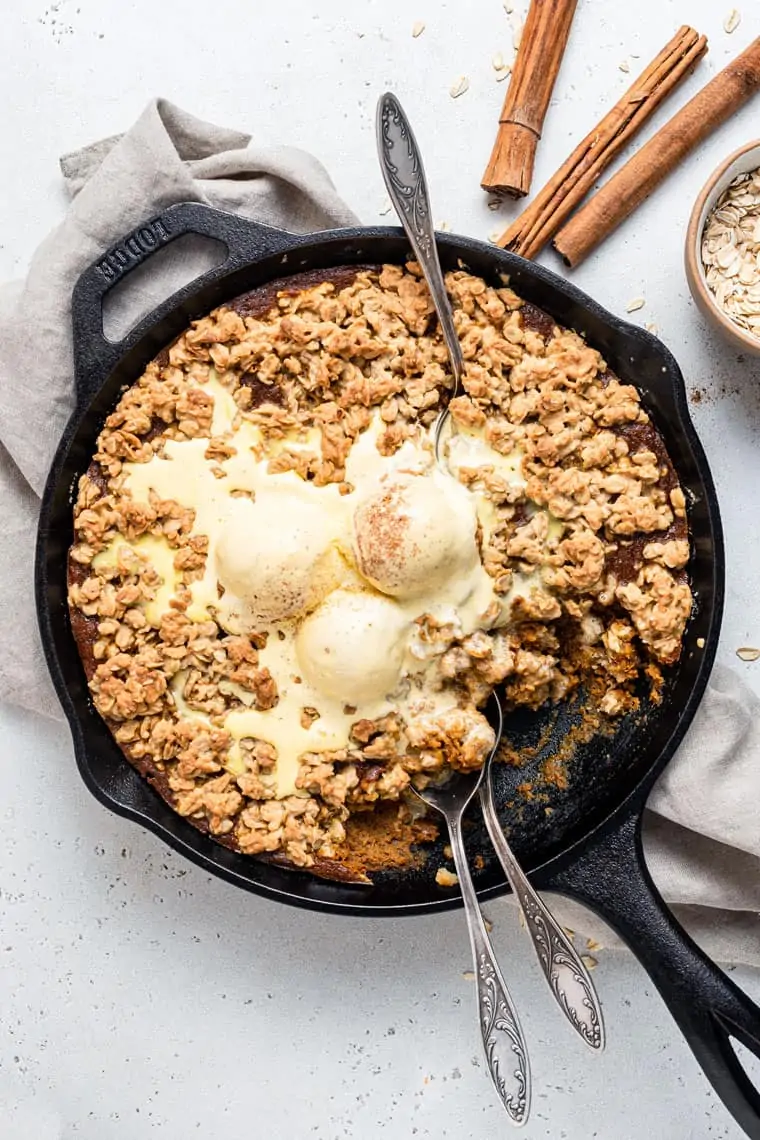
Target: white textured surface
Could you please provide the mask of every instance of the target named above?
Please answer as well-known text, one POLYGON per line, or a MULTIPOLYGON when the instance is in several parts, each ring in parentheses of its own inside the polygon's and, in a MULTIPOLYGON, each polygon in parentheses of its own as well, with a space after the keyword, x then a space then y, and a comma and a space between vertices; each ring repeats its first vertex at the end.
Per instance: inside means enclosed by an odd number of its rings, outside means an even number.
MULTIPOLYGON (((77 778, 65 730, 8 712, 2 716, 0 887, 0 1120, 3 1137, 133 1140, 156 1133, 173 1140, 196 1134, 316 1138, 406 1136, 486 1139, 506 1134, 479 1060, 463 922, 458 914, 425 920, 341 921, 276 907, 211 879, 95 804, 77 778)), ((439 221, 479 238, 502 226, 515 207, 492 213, 478 187, 504 92, 490 66, 495 51, 510 57, 510 23, 498 0, 353 0, 279 0, 274 4, 189 0, 181 6, 140 0, 15 0, 4 6, 0 104, 4 109, 0 244, 0 280, 22 273, 31 253, 65 208, 56 163, 58 154, 128 126, 152 94, 164 94, 200 116, 251 130, 258 141, 302 144, 325 160, 343 194, 366 221, 381 220, 384 194, 374 155, 373 117, 376 95, 390 86, 402 97, 424 149, 439 221), (447 92, 459 74, 469 75, 470 89, 456 101, 447 92), (410 35, 417 18, 427 24, 418 40, 410 35)), ((735 647, 760 643, 760 613, 754 588, 760 364, 741 359, 703 326, 688 295, 681 267, 683 233, 692 201, 706 176, 725 154, 757 133, 757 103, 720 130, 573 279, 618 314, 637 295, 648 301, 632 320, 655 323, 682 365, 691 392, 704 394, 692 410, 713 466, 723 506, 728 550, 728 601, 721 655, 760 689, 760 667, 737 662, 735 647)), ((741 1136, 711 1093, 643 974, 629 957, 602 953, 596 975, 605 1003, 611 1045, 601 1062, 586 1056, 558 1019, 541 988, 525 942, 499 903, 490 906, 497 941, 527 1021, 536 1079, 536 1103, 526 1137, 679 1140, 741 1136)), ((709 0, 582 0, 537 164, 537 186, 631 80, 618 66, 628 58, 633 76, 683 21, 711 37, 711 53, 659 121, 757 34, 760 24, 749 0, 734 36, 722 32, 729 5, 709 0)), ((736 970, 735 978, 760 997, 760 976, 736 970)))

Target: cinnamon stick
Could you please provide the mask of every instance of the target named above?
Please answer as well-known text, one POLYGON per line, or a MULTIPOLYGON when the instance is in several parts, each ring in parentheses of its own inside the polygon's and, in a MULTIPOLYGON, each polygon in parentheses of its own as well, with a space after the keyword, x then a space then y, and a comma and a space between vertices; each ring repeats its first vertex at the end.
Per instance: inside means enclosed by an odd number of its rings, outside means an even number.
POLYGON ((498 240, 498 244, 529 259, 535 257, 561 227, 612 161, 667 97, 693 69, 707 51, 707 39, 688 26, 683 26, 641 74, 623 96, 578 146, 526 209, 505 231, 498 240))
POLYGON ((688 103, 583 206, 555 237, 553 244, 569 267, 577 266, 623 222, 697 146, 750 99, 760 89, 760 36, 746 50, 723 70, 688 103))
POLYGON ((527 194, 531 183, 537 146, 568 38, 577 0, 531 0, 521 40, 501 114, 499 130, 492 154, 481 183, 484 190, 521 197, 527 194))

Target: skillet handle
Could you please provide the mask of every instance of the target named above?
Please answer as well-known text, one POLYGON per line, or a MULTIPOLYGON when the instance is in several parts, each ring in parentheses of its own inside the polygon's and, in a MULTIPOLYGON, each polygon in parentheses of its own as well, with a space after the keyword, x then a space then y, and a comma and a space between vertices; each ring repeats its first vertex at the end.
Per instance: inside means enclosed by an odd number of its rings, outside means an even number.
POLYGON ((588 906, 605 920, 625 940, 655 984, 709 1081, 731 1114, 752 1140, 760 1140, 760 1094, 748 1077, 731 1042, 731 1037, 760 1058, 760 1010, 698 947, 670 913, 653 882, 644 858, 641 836, 641 808, 636 809, 616 828, 591 843, 570 866, 544 877, 539 874, 541 888, 565 894, 588 906))
POLYGON ((215 209, 202 203, 187 202, 173 205, 161 213, 147 220, 111 247, 79 277, 72 294, 72 316, 77 398, 80 405, 92 398, 133 341, 144 331, 142 322, 117 343, 106 338, 103 329, 103 301, 108 292, 138 267, 179 237, 190 234, 216 239, 226 246, 227 253, 223 262, 197 278, 164 302, 149 318, 151 322, 159 318, 165 308, 175 307, 185 293, 190 294, 222 277, 238 265, 269 254, 286 250, 298 238, 294 235, 231 213, 215 209))

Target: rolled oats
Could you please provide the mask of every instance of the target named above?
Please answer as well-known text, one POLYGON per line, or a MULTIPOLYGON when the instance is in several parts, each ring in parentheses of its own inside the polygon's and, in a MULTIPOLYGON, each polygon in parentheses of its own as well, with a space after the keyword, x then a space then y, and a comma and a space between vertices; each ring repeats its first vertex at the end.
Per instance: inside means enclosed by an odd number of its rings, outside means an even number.
POLYGON ((741 21, 741 15, 737 8, 732 8, 725 18, 723 26, 726 33, 731 34, 737 29, 741 21))
POLYGON ((707 286, 714 296, 718 307, 740 327, 754 335, 760 336, 760 169, 738 176, 721 196, 705 224, 701 244, 701 258, 707 286))
POLYGON ((521 43, 524 29, 524 21, 519 17, 515 17, 513 20, 513 47, 516 52, 518 51, 521 43))

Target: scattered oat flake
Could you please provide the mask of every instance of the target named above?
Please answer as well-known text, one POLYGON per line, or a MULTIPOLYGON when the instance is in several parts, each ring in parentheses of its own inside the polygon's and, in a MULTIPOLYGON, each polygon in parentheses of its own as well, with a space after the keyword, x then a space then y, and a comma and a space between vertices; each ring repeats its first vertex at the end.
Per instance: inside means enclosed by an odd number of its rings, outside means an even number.
POLYGON ((572 941, 575 936, 575 932, 569 928, 562 928, 567 937, 572 941))
POLYGON ((593 953, 599 951, 603 949, 602 945, 593 939, 589 938, 586 945, 587 950, 593 953))
POLYGON ((630 64, 626 60, 622 60, 618 66, 620 71, 626 73, 626 74, 630 72, 630 64))
POLYGON ((696 644, 699 649, 703 649, 705 646, 705 640, 703 637, 699 637, 696 642, 696 644))
POLYGON ((658 331, 658 327, 655 323, 649 322, 645 324, 645 329, 654 335, 657 335, 658 331))
POLYGON ((445 868, 442 867, 437 870, 435 878, 438 885, 442 887, 453 887, 457 885, 459 881, 457 875, 445 868))
POLYGON ((507 78, 508 78, 511 73, 512 69, 510 65, 505 65, 504 67, 496 71, 495 77, 497 82, 501 82, 507 78))
POLYGON ((484 923, 486 930, 490 935, 493 929, 493 922, 485 916, 483 916, 484 923))
POLYGON ((488 236, 488 240, 493 244, 499 244, 499 240, 501 237, 503 230, 499 229, 491 232, 488 236))
POLYGON ((441 232, 451 232, 451 226, 449 222, 443 219, 435 228, 441 232))
POLYGON ((523 30, 523 20, 518 20, 515 24, 513 32, 513 46, 516 52, 519 49, 522 38, 523 30))
POLYGON ((464 980, 471 981, 475 981, 475 973, 471 970, 467 970, 462 972, 462 976, 464 980))
POLYGON ((760 659, 760 649, 751 647, 741 647, 736 650, 736 654, 742 661, 749 662, 753 662, 760 659))
POLYGON ((450 89, 450 94, 452 98, 457 98, 467 91, 469 87, 469 80, 466 75, 461 75, 450 89))
POLYGON ((492 58, 492 67, 497 71, 503 70, 505 66, 505 61, 502 53, 498 51, 492 58))
POLYGON ((453 859, 453 852, 451 846, 448 844, 446 844, 443 849, 443 853, 445 858, 449 859, 453 859))
POLYGON ((632 313, 641 309, 645 306, 645 298, 641 297, 631 299, 626 307, 626 313, 632 313))
POLYGON ((413 38, 418 38, 422 34, 425 29, 426 25, 423 21, 416 21, 412 28, 412 34, 413 38))
POLYGON ((598 964, 597 959, 590 955, 584 954, 581 956, 581 960, 588 970, 593 970, 598 964))
POLYGON ((511 15, 514 9, 512 4, 506 1, 503 5, 506 14, 511 15))
POLYGON ((741 14, 736 8, 732 8, 728 14, 724 22, 724 31, 728 34, 733 33, 738 27, 741 21, 741 14))
POLYGON ((521 928, 526 929, 526 922, 522 908, 518 910, 519 923, 521 928))

